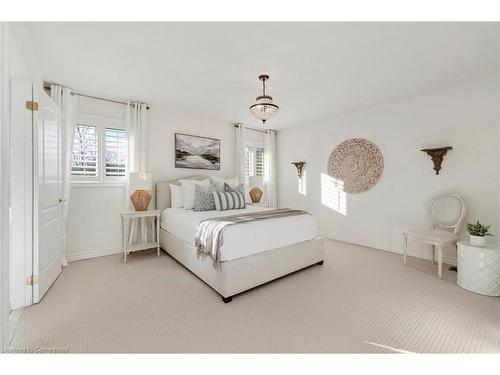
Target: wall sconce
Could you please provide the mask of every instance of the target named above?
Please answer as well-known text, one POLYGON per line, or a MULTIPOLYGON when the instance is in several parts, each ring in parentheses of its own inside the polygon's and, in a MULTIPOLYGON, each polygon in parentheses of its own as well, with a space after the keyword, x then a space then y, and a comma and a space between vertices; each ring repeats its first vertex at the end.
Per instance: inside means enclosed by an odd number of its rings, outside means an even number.
POLYGON ((292 163, 297 169, 297 173, 299 178, 302 178, 304 165, 305 165, 305 162, 301 161, 302 162, 292 162, 292 163))
POLYGON ((434 170, 436 171, 436 175, 439 175, 439 173, 443 159, 446 154, 448 150, 454 149, 450 146, 445 146, 445 147, 423 149, 420 150, 424 152, 425 152, 430 156, 431 156, 434 166, 434 170))

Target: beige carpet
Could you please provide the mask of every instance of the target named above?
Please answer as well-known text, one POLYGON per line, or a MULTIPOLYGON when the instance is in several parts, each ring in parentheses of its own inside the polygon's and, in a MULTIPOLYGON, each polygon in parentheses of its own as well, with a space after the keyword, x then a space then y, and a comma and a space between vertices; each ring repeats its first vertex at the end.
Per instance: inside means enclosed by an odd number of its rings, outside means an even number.
POLYGON ((12 347, 34 347, 66 348, 71 352, 336 352, 418 352, 429 353, 468 352, 500 352, 500 298, 480 296, 462 289, 455 284, 456 273, 445 270, 443 281, 437 278, 432 263, 410 257, 409 266, 403 266, 401 256, 364 247, 328 241, 324 266, 314 266, 238 296, 229 304, 224 304, 218 295, 165 253, 159 258, 149 251, 130 256, 128 264, 123 264, 119 255, 70 263, 40 303, 25 310, 12 343, 12 347))

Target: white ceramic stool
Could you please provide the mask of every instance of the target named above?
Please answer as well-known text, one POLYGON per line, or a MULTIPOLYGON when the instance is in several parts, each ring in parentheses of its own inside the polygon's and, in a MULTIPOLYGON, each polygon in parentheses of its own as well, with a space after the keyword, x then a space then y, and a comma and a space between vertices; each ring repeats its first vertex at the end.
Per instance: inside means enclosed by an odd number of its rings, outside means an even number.
POLYGON ((500 246, 488 245, 483 247, 473 246, 467 241, 458 241, 457 258, 458 268, 457 283, 460 287, 479 294, 490 296, 500 296, 500 246))

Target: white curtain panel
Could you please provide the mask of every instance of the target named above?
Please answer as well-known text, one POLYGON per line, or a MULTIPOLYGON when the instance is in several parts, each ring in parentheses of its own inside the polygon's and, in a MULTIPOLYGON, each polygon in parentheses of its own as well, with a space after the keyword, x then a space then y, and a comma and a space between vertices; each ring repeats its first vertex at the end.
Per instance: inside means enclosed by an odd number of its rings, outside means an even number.
POLYGON ((265 165, 264 176, 264 183, 266 187, 267 198, 270 208, 277 208, 276 178, 276 132, 273 130, 268 130, 265 135, 264 158, 265 165))
POLYGON ((126 113, 126 120, 129 133, 129 172, 146 172, 146 166, 147 162, 146 157, 146 148, 147 114, 146 104, 135 102, 133 104, 127 102, 126 113))
POLYGON ((67 249, 66 229, 70 198, 71 180, 70 174, 71 170, 71 160, 73 143, 74 127, 76 122, 77 106, 77 98, 72 93, 71 89, 57 85, 51 84, 51 99, 61 108, 61 123, 62 169, 63 174, 62 178, 63 182, 62 191, 62 226, 64 253, 62 256, 62 261, 63 265, 67 265, 65 254, 67 249))
POLYGON ((235 126, 235 166, 236 178, 237 176, 240 184, 245 183, 246 174, 245 161, 245 134, 246 130, 245 125, 240 123, 235 126))
MULTIPOLYGON (((128 172, 146 172, 146 148, 147 112, 146 105, 142 103, 136 102, 133 103, 127 102, 126 111, 126 128, 129 134, 128 141, 128 172)), ((129 210, 134 210, 129 199, 129 195, 131 194, 127 175, 127 193, 125 199, 125 207, 129 210)))
MULTIPOLYGON (((134 172, 133 166, 134 162, 134 140, 132 127, 131 120, 131 105, 128 100, 125 111, 125 126, 127 130, 128 134, 128 164, 127 162, 128 169, 126 173, 134 172)), ((129 176, 127 173, 127 183, 126 186, 124 206, 126 211, 131 210, 132 206, 129 197, 129 189, 130 185, 129 176)))
POLYGON ((246 128, 244 124, 240 123, 235 126, 235 174, 238 179, 240 185, 244 183, 244 190, 243 192, 247 203, 251 203, 250 197, 248 193, 248 187, 246 183, 246 165, 245 146, 246 128))
MULTIPOLYGON (((127 102, 126 111, 126 126, 129 135, 128 142, 128 153, 129 167, 128 172, 146 172, 147 158, 146 159, 147 135, 147 108, 146 104, 138 102, 127 102)), ((129 243, 134 243, 139 234, 142 242, 149 242, 153 241, 154 229, 149 219, 149 224, 146 219, 140 219, 140 229, 137 229, 136 220, 132 221, 132 227, 130 231, 129 243)), ((125 206, 127 210, 134 210, 129 197, 131 193, 128 181, 125 196, 125 206)))
POLYGON ((61 106, 62 98, 62 86, 59 85, 51 84, 50 92, 51 96, 51 98, 54 102, 56 104, 60 107, 61 111, 62 110, 61 106))

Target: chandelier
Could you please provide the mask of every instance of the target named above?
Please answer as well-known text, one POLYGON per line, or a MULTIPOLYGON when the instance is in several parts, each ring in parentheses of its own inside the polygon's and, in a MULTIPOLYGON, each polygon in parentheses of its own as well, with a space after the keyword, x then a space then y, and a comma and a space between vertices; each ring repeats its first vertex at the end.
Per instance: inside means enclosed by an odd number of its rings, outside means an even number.
POLYGON ((260 75, 258 78, 262 81, 263 87, 263 95, 257 96, 255 104, 251 105, 249 109, 252 115, 261 120, 265 126, 266 121, 272 117, 278 112, 279 108, 276 104, 273 103, 273 98, 265 93, 265 82, 269 79, 269 75, 260 75))

